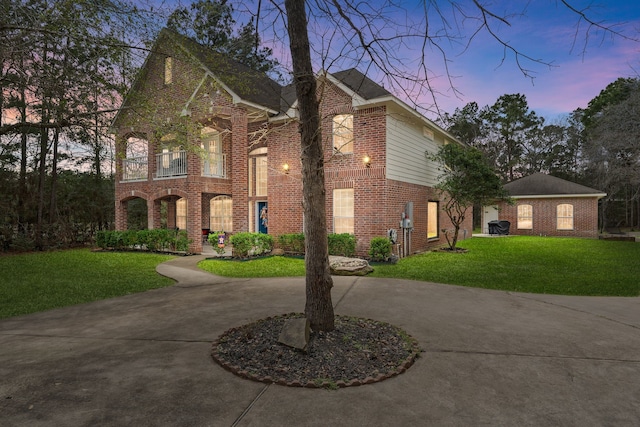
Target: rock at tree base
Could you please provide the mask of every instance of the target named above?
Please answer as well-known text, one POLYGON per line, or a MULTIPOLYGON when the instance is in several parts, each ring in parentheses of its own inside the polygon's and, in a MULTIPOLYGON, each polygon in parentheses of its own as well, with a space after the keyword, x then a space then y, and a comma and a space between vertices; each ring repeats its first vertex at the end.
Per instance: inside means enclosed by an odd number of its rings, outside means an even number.
POLYGON ((308 319, 304 318, 296 318, 294 319, 290 319, 285 322, 278 339, 278 342, 293 348, 306 352, 310 333, 310 325, 308 319))
POLYGON ((351 276, 363 276, 373 271, 373 269, 366 260, 356 258, 352 258, 337 256, 329 256, 329 261, 331 273, 332 275, 351 276))

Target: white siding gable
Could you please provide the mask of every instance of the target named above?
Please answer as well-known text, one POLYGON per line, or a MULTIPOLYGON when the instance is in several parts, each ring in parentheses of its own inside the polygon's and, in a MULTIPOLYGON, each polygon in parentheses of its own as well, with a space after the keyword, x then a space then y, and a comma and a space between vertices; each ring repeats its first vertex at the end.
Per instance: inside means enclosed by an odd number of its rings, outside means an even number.
POLYGON ((438 165, 426 157, 426 153, 435 154, 444 143, 440 132, 434 131, 434 139, 431 139, 429 130, 435 131, 429 127, 426 133, 423 129, 424 124, 395 114, 387 114, 387 151, 386 162, 387 179, 433 187, 438 183, 438 177, 441 173, 438 169, 438 165))

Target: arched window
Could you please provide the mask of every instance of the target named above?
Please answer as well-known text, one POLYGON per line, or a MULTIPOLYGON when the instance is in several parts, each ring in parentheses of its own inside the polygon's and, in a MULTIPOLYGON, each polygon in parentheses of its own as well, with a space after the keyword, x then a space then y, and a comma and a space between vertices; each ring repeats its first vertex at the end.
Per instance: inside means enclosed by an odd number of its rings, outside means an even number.
POLYGON ((216 232, 220 231, 231 232, 233 231, 233 219, 232 198, 225 195, 213 197, 210 202, 210 230, 216 232))
POLYGON ((533 212, 532 205, 522 204, 523 205, 518 205, 517 210, 517 229, 532 229, 533 221, 533 212))
POLYGON ((148 175, 148 141, 142 138, 136 137, 128 137, 126 143, 126 150, 125 159, 123 159, 123 175, 122 179, 125 181, 147 179, 148 175))
POLYGON ((557 230, 574 230, 573 215, 573 205, 569 204, 561 204, 557 206, 557 230))

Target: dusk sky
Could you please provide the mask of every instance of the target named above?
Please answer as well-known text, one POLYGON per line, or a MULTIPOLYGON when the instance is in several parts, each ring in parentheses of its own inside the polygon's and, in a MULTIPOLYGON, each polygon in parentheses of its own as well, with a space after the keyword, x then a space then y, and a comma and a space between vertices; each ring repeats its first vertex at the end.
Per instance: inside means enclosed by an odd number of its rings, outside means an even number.
MULTIPOLYGON (((476 101, 480 107, 494 104, 500 95, 520 93, 525 95, 530 108, 548 120, 552 121, 578 108, 583 108, 610 83, 621 77, 636 77, 640 75, 640 0, 567 0, 570 5, 596 22, 621 34, 617 35, 592 27, 558 0, 482 0, 482 4, 497 15, 508 16, 509 25, 494 26, 497 35, 522 54, 542 62, 538 63, 520 57, 521 66, 530 72, 531 77, 526 77, 518 67, 513 53, 505 51, 503 47, 485 31, 478 33, 467 48, 468 37, 478 24, 472 20, 452 19, 448 22, 465 37, 457 41, 443 43, 449 62, 449 75, 458 94, 454 94, 444 71, 440 54, 432 49, 426 52, 427 65, 432 73, 428 81, 439 93, 436 97, 441 112, 453 112, 456 107, 461 108, 469 102, 476 101)), ((388 29, 393 29, 411 19, 421 20, 424 15, 423 0, 394 0, 406 12, 406 16, 394 17, 388 29)), ((282 59, 287 68, 288 47, 281 44, 281 35, 268 34, 274 27, 267 25, 264 12, 261 35, 264 44, 273 47, 275 56, 282 59)), ((324 48, 332 36, 333 50, 342 42, 325 23, 314 21, 313 16, 310 20, 310 30, 316 34, 316 47, 324 48)), ((355 66, 377 82, 384 85, 384 77, 367 68, 367 63, 337 60, 328 70, 334 72, 355 66)), ((448 16, 452 3, 444 1, 428 1, 431 17, 435 15, 435 4, 448 16)), ((237 12, 244 8, 254 11, 257 0, 232 1, 237 12)), ((430 96, 414 96, 420 109, 432 111, 430 96)), ((173 8, 177 4, 188 5, 192 0, 149 0, 173 8)), ((411 67, 411 61, 422 55, 419 49, 404 55, 407 60, 405 67, 411 67)), ((363 8, 376 12, 379 0, 360 3, 363 8)), ((477 14, 471 0, 458 0, 457 4, 462 5, 477 14)), ((314 62, 317 69, 330 61, 319 61, 317 53, 314 62)), ((405 94, 395 93, 403 100, 413 104, 405 94)), ((238 18, 239 23, 245 23, 249 14, 238 18)), ((272 7, 270 2, 262 2, 263 7, 272 7)), ((437 118, 434 114, 426 113, 431 118, 437 118)))
MULTIPOLYGON (((457 89, 462 93, 461 100, 454 97, 441 97, 439 101, 445 111, 464 106, 467 102, 475 101, 481 106, 493 104, 501 94, 521 93, 526 95, 530 108, 550 120, 579 108, 583 108, 610 83, 621 77, 636 77, 640 75, 640 41, 627 40, 593 29, 589 37, 585 37, 586 24, 582 22, 577 33, 578 16, 564 6, 553 1, 534 0, 530 3, 525 16, 513 19, 511 28, 504 33, 507 40, 528 56, 551 63, 552 67, 525 61, 523 66, 534 71, 534 81, 522 75, 510 54, 502 65, 503 49, 486 35, 475 41, 465 53, 453 59, 453 74, 460 75, 455 81, 457 89)), ((574 1, 570 3, 585 7, 591 3, 591 9, 586 12, 595 20, 605 25, 618 24, 613 28, 628 36, 640 40, 640 0, 611 0, 595 2, 574 1)))

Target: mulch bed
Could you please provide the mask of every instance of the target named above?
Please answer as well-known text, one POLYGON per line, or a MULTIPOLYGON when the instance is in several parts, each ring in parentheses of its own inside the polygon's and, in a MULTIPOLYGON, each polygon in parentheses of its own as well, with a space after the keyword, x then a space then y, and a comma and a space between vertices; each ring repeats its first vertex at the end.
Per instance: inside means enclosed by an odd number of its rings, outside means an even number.
POLYGON ((397 327, 375 320, 343 316, 335 316, 335 329, 331 332, 311 332, 306 353, 279 343, 278 338, 286 320, 305 316, 299 313, 293 313, 262 320, 226 331, 213 343, 212 356, 220 365, 237 375, 252 380, 289 386, 335 388, 362 385, 381 381, 406 371, 419 355, 420 351, 416 340, 397 327))

